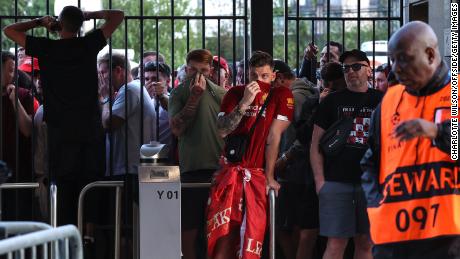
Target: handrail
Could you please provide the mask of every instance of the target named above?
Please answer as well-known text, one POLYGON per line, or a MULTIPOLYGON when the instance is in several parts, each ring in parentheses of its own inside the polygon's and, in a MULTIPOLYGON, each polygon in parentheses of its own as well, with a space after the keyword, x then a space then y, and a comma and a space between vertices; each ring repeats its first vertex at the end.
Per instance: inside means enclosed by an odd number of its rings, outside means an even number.
POLYGON ((84 200, 87 192, 92 189, 98 187, 102 187, 106 188, 111 187, 116 187, 115 222, 115 249, 114 253, 115 259, 120 259, 120 237, 121 233, 120 229, 121 223, 121 189, 124 185, 124 181, 96 181, 86 185, 81 191, 79 196, 78 203, 78 229, 81 235, 83 235, 83 228, 84 200))
POLYGON ((54 243, 58 244, 57 240, 63 240, 68 239, 69 241, 70 250, 72 253, 72 258, 79 259, 83 259, 82 247, 82 243, 80 235, 77 229, 72 225, 68 225, 57 228, 42 230, 27 234, 17 236, 5 239, 0 242, 0 254, 5 254, 10 253, 13 251, 22 250, 25 248, 34 247, 48 243, 54 243))
POLYGON ((49 225, 44 223, 39 222, 27 221, 4 221, 0 222, 0 228, 4 231, 6 236, 24 234, 33 232, 53 228, 49 225))
POLYGON ((269 213, 270 219, 270 238, 269 255, 270 259, 275 259, 275 197, 275 190, 270 188, 269 193, 269 207, 270 215, 269 213))
POLYGON ((181 187, 186 188, 203 188, 210 187, 211 185, 211 183, 181 183, 181 187))
POLYGON ((55 228, 57 227, 57 192, 58 192, 56 184, 52 183, 50 187, 50 204, 51 202, 50 209, 50 225, 55 228))
MULTIPOLYGON (((269 207, 270 211, 269 216, 270 228, 270 235, 269 254, 269 258, 271 259, 275 259, 275 205, 275 201, 276 197, 274 189, 270 189, 269 192, 269 207)), ((212 183, 181 183, 181 187, 186 188, 201 188, 210 187, 212 183)))
POLYGON ((34 189, 39 187, 39 183, 27 182, 23 183, 6 183, 0 184, 0 221, 2 218, 2 214, 3 216, 2 209, 2 190, 4 190, 9 189, 7 190, 16 189, 34 189))
POLYGON ((39 183, 27 182, 25 183, 4 183, 0 185, 0 189, 4 190, 5 189, 32 189, 37 188, 39 187, 39 183))

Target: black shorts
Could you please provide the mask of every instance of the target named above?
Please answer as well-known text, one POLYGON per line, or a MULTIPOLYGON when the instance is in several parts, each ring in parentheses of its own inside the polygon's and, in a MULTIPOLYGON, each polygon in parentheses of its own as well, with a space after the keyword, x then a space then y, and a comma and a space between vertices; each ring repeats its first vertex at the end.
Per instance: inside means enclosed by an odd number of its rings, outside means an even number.
MULTIPOLYGON (((182 188, 181 195, 181 226, 183 230, 200 229, 204 229, 206 220, 205 213, 206 208, 208 201, 210 188, 206 187, 207 188, 182 188)), ((212 169, 206 169, 202 170, 181 173, 181 183, 207 183, 211 182, 212 176, 216 170, 212 169)))
POLYGON ((276 204, 276 226, 282 230, 291 231, 294 227, 298 227, 301 229, 317 229, 319 226, 319 212, 318 198, 316 194, 314 186, 309 186, 302 184, 288 183, 281 183, 281 188, 279 192, 276 204))

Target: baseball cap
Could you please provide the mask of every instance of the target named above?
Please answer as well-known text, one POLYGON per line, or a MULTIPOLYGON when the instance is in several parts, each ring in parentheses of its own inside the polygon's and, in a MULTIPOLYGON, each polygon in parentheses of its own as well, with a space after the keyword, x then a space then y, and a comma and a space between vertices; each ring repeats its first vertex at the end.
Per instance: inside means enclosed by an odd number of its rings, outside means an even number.
POLYGON ((222 68, 228 73, 229 73, 229 69, 227 61, 221 56, 220 58, 220 62, 219 61, 219 57, 217 56, 213 56, 213 65, 217 65, 219 62, 220 64, 221 69, 222 68))
MULTIPOLYGON (((30 73, 32 72, 32 58, 30 57, 26 57, 23 63, 18 68, 19 70, 30 73)), ((38 71, 40 70, 37 58, 33 58, 33 67, 34 71, 38 71)))
POLYGON ((274 62, 274 71, 280 73, 284 74, 287 73, 293 74, 291 68, 284 62, 278 59, 275 59, 274 62))
POLYGON ((340 56, 339 60, 342 64, 347 57, 353 57, 358 61, 366 61, 369 66, 370 64, 370 62, 365 52, 361 51, 357 49, 352 49, 354 50, 346 51, 340 56))

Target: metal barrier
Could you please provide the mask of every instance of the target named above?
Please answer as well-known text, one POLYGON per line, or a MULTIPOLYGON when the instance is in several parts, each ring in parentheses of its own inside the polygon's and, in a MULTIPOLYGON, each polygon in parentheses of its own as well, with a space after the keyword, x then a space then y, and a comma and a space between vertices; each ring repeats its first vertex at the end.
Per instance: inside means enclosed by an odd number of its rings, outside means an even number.
POLYGON ((18 190, 19 189, 34 189, 39 187, 39 183, 5 183, 0 185, 0 221, 2 218, 2 191, 6 189, 10 189, 8 190, 14 189, 18 190))
MULTIPOLYGON (((275 259, 275 249, 276 245, 275 240, 276 242, 275 231, 275 202, 276 198, 275 191, 274 189, 270 189, 269 192, 269 217, 270 229, 269 227, 270 233, 269 254, 269 258, 271 259, 275 259)), ((212 183, 183 183, 181 184, 182 188, 203 188, 210 187, 212 183)))
POLYGON ((211 186, 211 183, 181 183, 181 187, 184 188, 206 188, 211 186))
MULTIPOLYGON (((51 244, 55 247, 55 256, 51 255, 52 259, 58 258, 61 259, 66 259, 70 258, 75 259, 83 259, 82 244, 81 238, 78 231, 74 225, 67 225, 57 228, 53 228, 42 230, 5 239, 0 242, 0 255, 8 254, 8 258, 25 258, 26 251, 30 250, 30 258, 34 259, 39 257, 45 259, 50 258, 48 255, 48 245, 51 244), (37 247, 41 247, 41 255, 39 256, 37 252, 37 247)), ((12 229, 11 231, 27 230, 30 225, 32 229, 36 227, 45 227, 41 224, 32 226, 28 221, 23 228, 19 225, 22 223, 0 223, 0 228, 3 227, 12 229)))
MULTIPOLYGON (((87 192, 91 189, 98 187, 116 187, 116 202, 115 231, 115 259, 119 259, 120 236, 121 214, 121 189, 124 185, 124 181, 96 181, 85 186, 82 190, 79 197, 78 206, 78 229, 81 235, 83 235, 83 227, 84 199, 87 192)), ((269 216, 270 220, 270 247, 269 249, 270 259, 275 259, 275 192, 272 188, 269 192, 269 204, 270 212, 269 216)), ((182 183, 181 186, 183 188, 207 188, 211 186, 211 183, 182 183)))
POLYGON ((111 187, 115 187, 116 189, 115 220, 115 248, 114 255, 115 259, 120 258, 120 243, 121 211, 121 189, 124 185, 124 181, 97 181, 88 184, 82 189, 79 196, 78 205, 78 229, 81 235, 83 235, 83 223, 84 203, 84 199, 87 192, 91 189, 98 187, 102 187, 106 188, 111 187))
POLYGON ((270 259, 275 259, 275 210, 275 197, 276 199, 275 190, 270 188, 269 193, 269 207, 270 215, 269 213, 270 219, 270 238, 269 251, 269 255, 270 259))
POLYGON ((55 228, 57 227, 57 187, 53 182, 50 187, 50 201, 51 205, 50 206, 50 225, 55 228))
POLYGON ((13 221, 9 222, 8 221, 4 222, 0 222, 0 228, 5 238, 9 236, 25 234, 42 230, 50 229, 53 228, 49 225, 44 223, 38 222, 26 222, 28 221, 20 222, 13 221))

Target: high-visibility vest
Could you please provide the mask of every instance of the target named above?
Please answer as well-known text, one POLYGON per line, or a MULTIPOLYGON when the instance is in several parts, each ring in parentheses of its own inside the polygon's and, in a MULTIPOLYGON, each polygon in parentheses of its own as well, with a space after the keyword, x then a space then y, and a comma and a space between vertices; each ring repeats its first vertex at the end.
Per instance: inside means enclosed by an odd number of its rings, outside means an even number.
POLYGON ((451 104, 450 82, 441 89, 431 95, 423 96, 415 96, 408 93, 403 85, 394 86, 388 90, 382 101, 381 108, 381 136, 379 184, 383 197, 378 207, 368 207, 371 237, 375 244, 382 244, 424 239, 448 235, 460 235, 460 179, 458 163, 450 159, 450 155, 443 152, 434 145, 433 141, 425 137, 415 138, 409 141, 399 142, 392 134, 398 122, 419 118, 438 123, 451 118, 450 108, 451 104))

